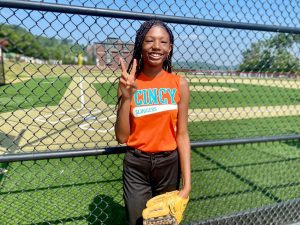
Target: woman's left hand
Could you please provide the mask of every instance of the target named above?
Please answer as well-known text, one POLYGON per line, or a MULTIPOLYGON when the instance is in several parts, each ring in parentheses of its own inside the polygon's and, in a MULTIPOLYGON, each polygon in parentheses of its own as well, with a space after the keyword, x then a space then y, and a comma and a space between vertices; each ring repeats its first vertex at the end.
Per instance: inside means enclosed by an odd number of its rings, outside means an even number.
POLYGON ((179 196, 186 199, 187 198, 189 197, 190 190, 183 188, 183 189, 179 191, 179 196))

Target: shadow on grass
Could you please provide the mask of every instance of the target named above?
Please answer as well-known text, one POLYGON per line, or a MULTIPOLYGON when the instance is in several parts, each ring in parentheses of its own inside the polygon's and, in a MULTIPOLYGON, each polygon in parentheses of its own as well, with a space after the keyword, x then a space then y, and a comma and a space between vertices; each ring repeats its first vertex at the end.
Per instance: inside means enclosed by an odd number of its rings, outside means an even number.
POLYGON ((27 225, 34 225, 65 224, 65 223, 72 224, 77 224, 100 225, 125 225, 125 211, 124 207, 117 202, 111 197, 106 195, 97 195, 89 205, 89 214, 81 216, 74 217, 62 218, 54 220, 35 223, 29 224, 27 225))
POLYGON ((300 148, 300 140, 289 140, 291 141, 286 141, 285 143, 286 145, 298 148, 300 148))
POLYGON ((2 186, 2 185, 5 175, 6 171, 7 173, 8 163, 0 163, 0 191, 2 186))
POLYGON ((249 185, 249 188, 250 186, 252 190, 255 190, 261 192, 263 195, 271 200, 278 202, 279 202, 283 201, 278 197, 273 194, 264 187, 262 187, 257 184, 253 181, 247 178, 236 172, 224 164, 223 164, 217 160, 205 154, 197 149, 193 148, 191 150, 198 154, 198 156, 199 156, 214 164, 215 164, 216 167, 222 170, 231 175, 243 183, 249 185))
POLYGON ((104 195, 99 195, 94 198, 92 202, 89 206, 89 212, 90 212, 87 218, 88 224, 91 225, 121 225, 125 224, 125 212, 124 207, 115 201, 112 197, 104 195))
POLYGON ((5 148, 7 153, 14 153, 19 150, 19 146, 18 145, 21 138, 25 132, 27 130, 23 129, 17 136, 13 136, 2 132, 0 132, 0 146, 5 148))

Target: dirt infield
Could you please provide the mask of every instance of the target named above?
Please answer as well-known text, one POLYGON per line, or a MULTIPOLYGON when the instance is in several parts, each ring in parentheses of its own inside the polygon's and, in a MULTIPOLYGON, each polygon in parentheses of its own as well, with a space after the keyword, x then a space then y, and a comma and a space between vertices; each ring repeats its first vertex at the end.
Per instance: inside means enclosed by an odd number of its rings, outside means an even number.
POLYGON ((80 149, 97 148, 101 146, 106 146, 107 144, 114 145, 118 144, 113 139, 114 134, 113 125, 115 118, 114 106, 109 106, 104 103, 94 87, 90 84, 99 82, 98 78, 90 77, 83 78, 78 76, 74 77, 58 106, 46 107, 42 107, 26 110, 20 110, 13 112, 5 113, 1 114, 0 121, 3 125, 0 129, 0 138, 4 139, 2 146, 0 146, 0 153, 10 152, 33 151, 55 150, 68 149, 80 149))
MULTIPOLYGON (((106 105, 92 84, 97 83, 111 82, 115 81, 116 77, 91 77, 74 76, 66 92, 57 106, 47 107, 42 107, 5 113, 0 114, 0 138, 1 142, 0 149, 0 154, 8 153, 27 152, 34 151, 84 149, 100 148, 109 145, 109 146, 118 145, 114 138, 114 123, 116 118, 114 105, 106 105)), ((227 120, 281 116, 300 115, 300 105, 294 105, 251 107, 200 109, 194 109, 189 111, 189 122, 204 121, 227 120)), ((191 91, 237 91, 237 90, 223 87, 221 88, 209 86, 209 82, 217 82, 255 84, 300 89, 300 82, 278 81, 274 80, 236 79, 212 78, 191 78, 189 82, 207 82, 208 86, 198 87, 191 87, 191 91)))
POLYGON ((300 89, 300 80, 296 80, 290 79, 292 80, 274 79, 265 79, 245 78, 237 78, 209 77, 200 77, 200 78, 193 76, 189 76, 189 75, 185 77, 191 82, 212 83, 229 83, 246 84, 261 85, 266 86, 279 87, 296 89, 300 89))

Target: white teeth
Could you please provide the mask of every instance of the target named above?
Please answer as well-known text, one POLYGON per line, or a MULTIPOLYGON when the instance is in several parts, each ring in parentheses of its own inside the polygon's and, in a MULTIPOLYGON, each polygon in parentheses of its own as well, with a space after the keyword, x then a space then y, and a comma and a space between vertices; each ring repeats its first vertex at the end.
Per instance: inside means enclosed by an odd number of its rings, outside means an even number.
POLYGON ((160 57, 162 55, 157 53, 156 53, 152 53, 149 55, 156 57, 160 57))

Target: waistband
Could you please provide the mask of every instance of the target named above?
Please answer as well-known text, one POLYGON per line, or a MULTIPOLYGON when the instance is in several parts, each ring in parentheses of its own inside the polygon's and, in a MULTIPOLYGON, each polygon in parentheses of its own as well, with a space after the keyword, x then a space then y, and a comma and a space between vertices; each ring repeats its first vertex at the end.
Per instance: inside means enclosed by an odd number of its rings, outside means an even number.
POLYGON ((176 150, 178 149, 167 151, 153 152, 149 152, 141 151, 141 150, 129 147, 128 146, 127 151, 128 151, 132 153, 137 156, 144 156, 149 157, 153 156, 164 157, 168 156, 178 151, 176 150))

